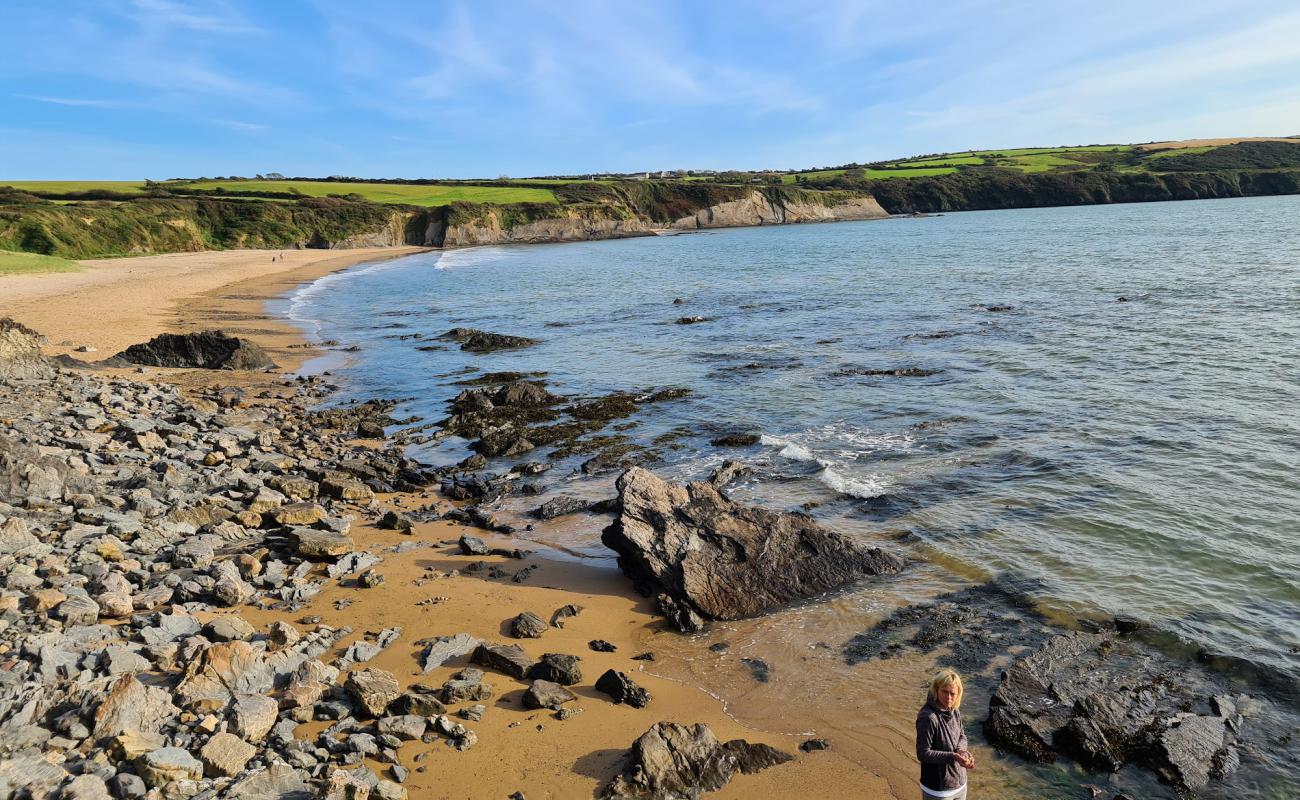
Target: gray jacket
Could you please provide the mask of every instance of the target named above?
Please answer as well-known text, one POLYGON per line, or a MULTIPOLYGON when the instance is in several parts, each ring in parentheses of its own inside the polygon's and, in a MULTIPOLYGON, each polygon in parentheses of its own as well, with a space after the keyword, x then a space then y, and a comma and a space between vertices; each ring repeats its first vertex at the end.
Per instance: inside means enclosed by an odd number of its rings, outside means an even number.
POLYGON ((968 743, 959 710, 941 710, 933 699, 928 699, 916 717, 916 755, 921 764, 921 782, 924 787, 937 791, 957 789, 967 783, 967 771, 957 760, 955 752, 968 749, 968 743))

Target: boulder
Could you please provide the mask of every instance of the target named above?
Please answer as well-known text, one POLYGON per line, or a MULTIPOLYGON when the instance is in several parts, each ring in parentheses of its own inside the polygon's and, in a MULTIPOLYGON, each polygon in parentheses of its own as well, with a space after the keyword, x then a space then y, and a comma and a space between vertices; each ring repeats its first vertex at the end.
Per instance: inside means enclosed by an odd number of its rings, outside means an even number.
POLYGON ((481 640, 464 633, 459 633, 452 636, 446 636, 438 637, 428 644, 423 657, 423 672, 427 673, 440 666, 450 659, 464 655, 473 651, 482 644, 481 640))
POLYGON ((624 673, 611 669, 605 672, 595 683, 595 688, 599 691, 609 695, 615 704, 626 704, 636 708, 643 708, 647 706, 651 698, 648 691, 634 682, 624 673))
POLYGON ((578 684, 583 679, 579 665, 580 658, 573 655, 554 653, 545 653, 540 661, 532 666, 529 672, 529 677, 558 683, 566 686, 578 684))
POLYGON ((903 560, 880 549, 863 547, 837 532, 823 529, 808 516, 739 505, 722 495, 714 485, 696 481, 683 486, 669 484, 643 468, 631 467, 617 481, 621 511, 617 520, 603 531, 602 541, 619 554, 618 564, 644 595, 658 595, 660 608, 680 630, 698 630, 704 619, 738 620, 872 576, 899 572, 903 560))
POLYGON ((521 680, 528 676, 534 665, 533 659, 529 658, 519 646, 488 643, 481 643, 475 649, 471 657, 471 662, 503 673, 521 680))
POLYGON ((150 787, 160 788, 174 781, 189 780, 197 781, 203 777, 203 764, 192 756, 187 750, 177 747, 164 747, 146 754, 136 761, 136 766, 140 775, 150 787))
POLYGON ((532 612, 522 612, 511 620, 510 629, 511 636, 518 639, 528 638, 532 639, 540 638, 549 627, 540 617, 532 612))
POLYGON ((364 710, 374 717, 382 717, 390 704, 399 697, 401 691, 395 676, 386 670, 368 669, 349 674, 345 687, 348 692, 364 710))
POLYGON ((286 764, 276 762, 268 768, 258 771, 230 786, 223 796, 232 800, 309 800, 313 795, 310 790, 303 773, 286 764))
POLYGON ((224 732, 213 735, 199 752, 206 774, 210 777, 231 777, 240 773, 256 752, 256 748, 233 734, 224 732))
POLYGON ((462 535, 459 540, 458 544, 462 554, 469 555, 488 555, 489 549, 483 539, 479 537, 468 535, 462 535))
POLYGON ((278 717, 278 705, 274 699, 261 694, 241 694, 236 697, 231 716, 231 728, 234 733, 242 738, 254 741, 261 741, 274 726, 278 717))
POLYGON ((606 786, 600 796, 603 800, 697 800, 705 792, 716 791, 725 786, 736 772, 751 772, 789 760, 793 757, 764 745, 735 740, 722 745, 706 724, 690 726, 661 721, 636 740, 629 753, 622 773, 606 786))
POLYGON ((298 555, 307 558, 315 559, 322 558, 333 558, 345 555, 353 551, 355 545, 352 539, 345 534, 332 531, 301 527, 294 527, 291 532, 294 539, 298 555))
POLYGON ((564 704, 577 699, 575 694, 560 684, 540 679, 532 682, 522 698, 524 706, 531 709, 557 709, 564 704))
POLYGON ((158 733, 164 723, 171 721, 180 713, 180 709, 173 705, 169 691, 158 687, 146 687, 131 672, 117 679, 110 687, 107 695, 96 709, 93 718, 92 735, 97 739, 114 737, 129 731, 144 733, 158 733))
POLYGON ((185 666, 184 676, 175 691, 175 697, 183 704, 196 710, 213 711, 227 707, 238 695, 271 692, 274 682, 274 669, 264 660, 263 652, 247 642, 237 640, 210 645, 185 666))
POLYGON ((256 370, 273 369, 277 367, 261 347, 246 339, 229 336, 221 331, 212 330, 197 333, 181 334, 162 334, 144 343, 133 345, 115 356, 109 362, 161 367, 240 370, 256 370))

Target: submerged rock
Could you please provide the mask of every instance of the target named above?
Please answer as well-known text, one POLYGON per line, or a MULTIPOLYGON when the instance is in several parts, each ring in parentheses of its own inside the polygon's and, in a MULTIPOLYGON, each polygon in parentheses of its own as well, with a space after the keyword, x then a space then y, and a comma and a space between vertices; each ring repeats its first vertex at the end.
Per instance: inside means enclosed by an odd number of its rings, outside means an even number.
POLYGON ((110 359, 108 363, 119 362, 129 364, 161 367, 241 370, 276 369, 275 364, 259 346, 248 340, 230 336, 219 330, 211 330, 197 333, 179 334, 162 334, 144 343, 133 345, 110 359))
MULTIPOLYGON (((1056 637, 1006 671, 992 699, 984 730, 992 744, 1035 760, 1049 762, 1064 754, 1091 769, 1113 772, 1130 763, 1148 767, 1183 794, 1200 790, 1213 778, 1223 778, 1239 764, 1235 737, 1241 723, 1235 702, 1222 703, 1198 695, 1198 680, 1178 666, 1132 643, 1108 635, 1075 633, 1056 637)), ((1249 698, 1241 697, 1241 705, 1250 706, 1249 698)))
POLYGON ((870 576, 895 573, 903 567, 902 559, 877 548, 863 548, 842 535, 819 527, 809 516, 738 505, 707 482, 693 482, 683 487, 667 483, 645 469, 633 467, 617 479, 621 510, 619 518, 602 532, 602 542, 619 553, 618 564, 644 595, 658 595, 660 608, 679 630, 698 630, 706 619, 736 619, 751 616, 870 576))
POLYGON ((539 344, 540 340, 520 336, 496 333, 466 328, 453 328, 445 333, 440 338, 453 340, 460 343, 462 350, 473 352, 490 352, 495 350, 525 347, 539 344))

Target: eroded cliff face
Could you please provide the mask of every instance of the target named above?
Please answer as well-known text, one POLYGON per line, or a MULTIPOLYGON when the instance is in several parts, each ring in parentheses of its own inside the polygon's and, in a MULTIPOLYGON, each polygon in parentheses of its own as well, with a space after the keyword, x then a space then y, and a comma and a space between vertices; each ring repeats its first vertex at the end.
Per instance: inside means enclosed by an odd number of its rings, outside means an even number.
POLYGON ((743 199, 707 207, 690 216, 679 219, 667 226, 673 229, 693 229, 818 222, 876 219, 890 216, 872 197, 852 198, 843 203, 832 205, 809 202, 773 200, 756 191, 743 199))
POLYGON ((494 212, 473 223, 447 225, 441 243, 431 238, 428 243, 435 246, 454 247, 494 244, 552 243, 653 235, 657 227, 638 219, 624 219, 604 218, 582 215, 536 220, 507 227, 502 224, 501 215, 494 212))
POLYGON ((422 228, 422 240, 409 243, 438 247, 457 247, 478 245, 562 242, 654 235, 659 232, 746 226, 877 219, 890 216, 871 196, 851 197, 834 204, 770 198, 760 191, 753 191, 747 197, 706 207, 692 215, 668 222, 658 222, 630 214, 615 206, 565 210, 553 217, 516 222, 510 219, 508 210, 502 207, 488 208, 468 221, 432 221, 422 228))
POLYGON ((408 244, 408 223, 413 215, 393 212, 382 228, 332 241, 319 237, 307 243, 306 247, 320 247, 332 249, 340 249, 370 247, 387 247, 404 246, 408 244))

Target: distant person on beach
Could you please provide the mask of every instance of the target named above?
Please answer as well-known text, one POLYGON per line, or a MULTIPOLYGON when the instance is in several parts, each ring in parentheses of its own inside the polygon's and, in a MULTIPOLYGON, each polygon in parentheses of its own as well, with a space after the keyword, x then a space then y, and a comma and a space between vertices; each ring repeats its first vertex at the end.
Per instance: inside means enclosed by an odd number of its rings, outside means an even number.
POLYGON ((944 669, 937 674, 931 682, 926 702, 916 717, 916 753, 921 765, 921 800, 967 800, 967 770, 975 769, 975 761, 968 749, 968 743, 959 708, 964 693, 961 677, 952 669, 944 669))

